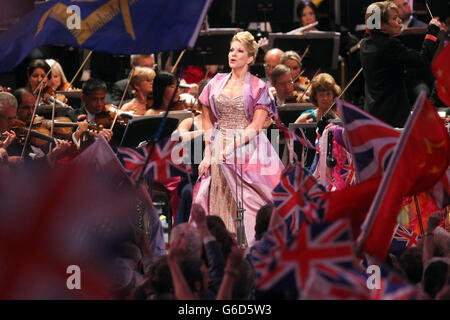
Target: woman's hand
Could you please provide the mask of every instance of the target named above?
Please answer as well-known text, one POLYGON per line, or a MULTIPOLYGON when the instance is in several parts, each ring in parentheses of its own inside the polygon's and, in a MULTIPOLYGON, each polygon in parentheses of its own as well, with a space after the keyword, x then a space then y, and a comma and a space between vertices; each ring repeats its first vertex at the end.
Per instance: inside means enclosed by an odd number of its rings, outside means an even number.
POLYGON ((429 22, 429 25, 434 25, 440 28, 440 30, 447 32, 447 29, 444 23, 440 22, 438 17, 434 18, 429 22))
POLYGON ((210 155, 205 155, 205 156, 201 162, 199 166, 199 175, 202 176, 206 176, 208 175, 208 171, 210 167, 211 162, 210 155))

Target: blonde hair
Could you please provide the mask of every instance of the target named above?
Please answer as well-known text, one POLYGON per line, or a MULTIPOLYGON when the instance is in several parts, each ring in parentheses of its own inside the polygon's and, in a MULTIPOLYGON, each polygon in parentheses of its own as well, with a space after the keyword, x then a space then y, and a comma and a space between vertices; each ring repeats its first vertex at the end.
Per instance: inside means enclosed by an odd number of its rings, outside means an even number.
POLYGON ((250 65, 254 63, 256 58, 256 57, 259 47, 253 36, 250 32, 246 31, 242 31, 244 32, 239 32, 235 34, 231 41, 231 43, 235 41, 239 42, 245 47, 248 52, 249 56, 251 56, 254 58, 250 65))
MULTIPOLYGON (((373 16, 379 10, 381 23, 387 24, 389 20, 389 11, 391 10, 395 10, 398 12, 399 8, 396 4, 390 1, 382 1, 380 2, 376 2, 371 4, 367 7, 365 17, 365 21, 366 25, 369 18, 373 16)), ((368 28, 370 27, 369 25, 368 28)))
POLYGON ((335 98, 340 95, 341 91, 341 88, 336 84, 335 80, 330 74, 326 73, 322 73, 313 78, 313 79, 311 83, 311 94, 310 92, 311 102, 315 105, 317 105, 316 93, 319 91, 326 91, 330 90, 333 92, 334 98, 335 98))
POLYGON ((52 72, 51 70, 52 75, 57 74, 55 75, 60 75, 61 79, 61 86, 65 83, 69 82, 68 81, 62 68, 60 64, 55 60, 51 59, 46 59, 48 60, 44 60, 50 65, 52 72))
POLYGON ((148 67, 142 67, 136 66, 138 67, 135 67, 133 76, 131 79, 130 83, 134 88, 136 84, 137 85, 138 85, 143 81, 148 80, 146 81, 151 81, 155 78, 156 74, 155 74, 154 70, 148 67))
POLYGON ((301 59, 298 53, 294 51, 287 51, 281 56, 280 60, 280 64, 286 64, 284 63, 288 60, 293 60, 297 62, 299 64, 300 68, 302 68, 302 64, 301 59))

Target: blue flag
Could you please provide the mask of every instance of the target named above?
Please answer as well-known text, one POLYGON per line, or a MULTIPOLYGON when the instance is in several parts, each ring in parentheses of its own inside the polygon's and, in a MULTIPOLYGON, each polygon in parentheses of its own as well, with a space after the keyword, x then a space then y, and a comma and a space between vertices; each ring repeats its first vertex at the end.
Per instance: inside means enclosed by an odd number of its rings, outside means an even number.
POLYGON ((171 50, 178 50, 194 46, 197 37, 211 0, 89 0, 53 0, 43 4, 23 18, 0 37, 0 72, 8 71, 18 64, 34 49, 43 45, 62 44, 115 54, 147 54, 171 50))

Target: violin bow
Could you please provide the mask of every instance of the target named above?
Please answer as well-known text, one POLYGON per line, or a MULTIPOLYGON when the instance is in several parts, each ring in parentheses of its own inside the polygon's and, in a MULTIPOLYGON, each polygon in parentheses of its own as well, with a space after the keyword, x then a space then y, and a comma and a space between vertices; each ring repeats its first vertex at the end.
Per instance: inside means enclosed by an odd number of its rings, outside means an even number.
POLYGON ((74 81, 77 77, 80 72, 83 68, 92 54, 94 52, 91 50, 86 57, 76 73, 70 82, 68 88, 69 89, 71 88, 74 81))
MULTIPOLYGON (((53 138, 54 127, 55 119, 56 101, 56 97, 53 102, 52 111, 52 116, 50 132, 50 137, 53 138)), ((50 142, 49 147, 49 153, 50 151, 52 146, 52 142, 50 142)))
MULTIPOLYGON (((307 53, 308 53, 310 46, 309 44, 307 47, 300 58, 300 60, 301 62, 307 53)), ((304 68, 297 76, 293 81, 295 83, 305 71, 304 68)))
POLYGON ((300 101, 301 101, 303 97, 309 89, 312 84, 312 80, 317 76, 320 71, 320 67, 315 73, 312 79, 308 85, 306 89, 303 93, 299 100, 300 101))
POLYGON ((112 124, 110 128, 111 131, 114 127, 119 114, 119 111, 122 106, 125 96, 128 90, 131 79, 133 76, 135 68, 133 67, 130 72, 129 76, 128 77, 127 84, 123 93, 118 107, 117 106, 117 111, 115 112, 115 116, 112 124))
POLYGON ((306 70, 302 70, 296 77, 292 82, 295 83, 305 71, 306 70))
POLYGON ((186 51, 186 49, 183 49, 183 50, 180 54, 174 66, 172 67, 171 72, 172 73, 174 73, 177 68, 178 65, 184 55, 186 51))
POLYGON ((33 95, 35 95, 38 90, 41 91, 43 83, 46 78, 48 78, 49 74, 50 74, 52 69, 50 68, 46 75, 45 76, 38 85, 33 92, 33 95))
POLYGON ((338 99, 340 99, 347 90, 356 79, 363 70, 362 66, 359 70, 347 85, 341 93, 335 100, 331 106, 329 108, 323 115, 322 118, 335 106, 337 98, 338 99))
POLYGON ((309 44, 303 53, 301 57, 301 62, 303 59, 309 51, 310 47, 310 46, 309 44))
POLYGON ((42 85, 39 90, 38 96, 36 99, 34 108, 31 120, 27 133, 23 148, 21 153, 21 157, 24 157, 25 151, 25 149, 29 141, 30 135, 32 129, 32 125, 36 116, 37 111, 37 107, 40 99, 42 89, 42 85))

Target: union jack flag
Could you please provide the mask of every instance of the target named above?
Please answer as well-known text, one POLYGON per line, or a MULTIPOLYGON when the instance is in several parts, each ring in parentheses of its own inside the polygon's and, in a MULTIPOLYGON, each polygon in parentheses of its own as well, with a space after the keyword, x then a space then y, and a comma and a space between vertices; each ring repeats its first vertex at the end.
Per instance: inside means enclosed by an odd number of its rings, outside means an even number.
MULTIPOLYGON (((291 244, 295 241, 295 235, 290 228, 289 223, 285 220, 283 223, 267 231, 262 239, 253 246, 250 251, 249 258, 255 268, 257 281, 260 279, 268 272, 266 271, 276 267, 276 262, 280 257, 281 251, 286 249, 291 244)), ((284 296, 286 292, 292 292, 297 293, 297 289, 295 285, 295 281, 294 271, 287 274, 285 274, 282 279, 278 279, 270 288, 271 292, 277 292, 284 296)))
MULTIPOLYGON (((183 163, 177 164, 172 160, 173 149, 183 145, 177 143, 177 141, 171 141, 169 137, 155 144, 155 149, 149 162, 145 169, 144 176, 150 179, 161 182, 169 179, 170 178, 187 176, 189 169, 183 163)), ((144 164, 151 147, 149 145, 148 147, 135 149, 133 148, 118 148, 118 155, 124 166, 125 171, 136 181, 143 169, 144 164)), ((175 151, 175 155, 182 159, 179 152, 177 155, 175 151)), ((181 147, 178 151, 182 151, 181 147)))
POLYGON ((379 287, 378 289, 369 277, 376 275, 372 273, 361 272, 353 269, 336 268, 338 272, 334 275, 328 274, 315 270, 309 278, 302 294, 302 299, 318 299, 341 300, 411 300, 424 299, 425 296, 418 287, 410 284, 390 269, 384 277, 380 272, 379 287), (368 282, 376 287, 369 289, 368 282))
POLYGON ((301 298, 308 300, 320 300, 324 299, 329 300, 369 300, 371 295, 366 282, 366 277, 360 272, 355 270, 336 267, 337 271, 335 274, 325 274, 315 269, 308 278, 308 279, 304 289, 301 294, 301 298))
POLYGON ((408 248, 417 246, 418 242, 421 238, 421 236, 417 234, 405 227, 399 224, 396 229, 389 249, 389 253, 391 253, 398 257, 400 257, 403 252, 408 248))
POLYGON ((297 165, 287 174, 286 174, 272 192, 273 200, 278 213, 287 220, 290 227, 293 232, 298 230, 304 220, 310 223, 321 221, 325 213, 325 201, 320 199, 325 190, 307 170, 297 165))
POLYGON ((411 284, 407 283, 401 276, 390 270, 386 276, 381 278, 380 285, 380 289, 374 289, 370 290, 371 295, 370 300, 419 300, 426 299, 426 295, 422 292, 420 288, 411 284))
POLYGON ((342 165, 340 174, 341 176, 342 182, 346 184, 347 185, 352 185, 356 183, 356 179, 355 170, 351 155, 347 153, 346 158, 344 164, 342 165))
MULTIPOLYGON (((259 271, 260 275, 258 283, 258 289, 263 290, 271 290, 279 285, 280 282, 286 283, 286 278, 291 281, 290 286, 295 285, 298 292, 304 287, 307 279, 313 270, 318 270, 326 274, 330 274, 336 276, 338 272, 336 266, 343 268, 351 268, 355 260, 353 245, 349 221, 343 219, 331 224, 303 224, 294 241, 284 241, 283 246, 277 249, 272 257, 267 257, 263 264, 259 266, 259 271)), ((283 230, 289 230, 286 225, 283 230)))
POLYGON ((399 140, 400 133, 392 127, 355 106, 341 100, 337 100, 339 110, 348 139, 350 152, 351 152, 356 170, 357 179, 361 182, 376 177, 381 176, 388 164, 393 152, 394 148, 399 140))

